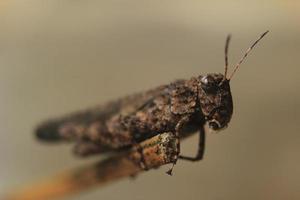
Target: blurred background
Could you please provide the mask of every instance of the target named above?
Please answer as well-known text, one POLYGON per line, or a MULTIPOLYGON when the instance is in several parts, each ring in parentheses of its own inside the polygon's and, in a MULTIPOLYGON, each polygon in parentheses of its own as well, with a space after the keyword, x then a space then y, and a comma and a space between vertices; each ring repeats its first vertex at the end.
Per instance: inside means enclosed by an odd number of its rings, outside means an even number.
MULTIPOLYGON (((231 83, 234 102, 234 115, 228 128, 220 133, 208 135, 205 158, 202 162, 192 163, 181 161, 176 165, 173 178, 165 174, 167 166, 143 174, 134 180, 126 179, 102 188, 91 190, 65 199, 91 200, 96 199, 116 200, 161 199, 195 199, 199 200, 238 199, 300 199, 300 175, 300 92, 300 58, 300 2, 291 0, 281 1, 238 1, 230 0, 224 1, 130 0, 126 1, 116 0, 73 0, 29 0, 25 1, 9 0, 0 0, 0 159, 0 194, 67 169, 85 165, 101 158, 97 156, 91 159, 80 159, 71 155, 71 145, 50 145, 38 143, 33 136, 33 130, 38 123, 46 119, 89 107, 132 93, 145 90, 181 78, 187 78, 210 72, 224 72, 224 46, 226 35, 231 32, 233 36, 229 52, 229 58, 231 65, 235 64, 252 42, 265 30, 271 31, 258 45, 238 71, 231 83)), ((183 141, 182 148, 183 154, 194 154, 197 146, 197 135, 183 141)))

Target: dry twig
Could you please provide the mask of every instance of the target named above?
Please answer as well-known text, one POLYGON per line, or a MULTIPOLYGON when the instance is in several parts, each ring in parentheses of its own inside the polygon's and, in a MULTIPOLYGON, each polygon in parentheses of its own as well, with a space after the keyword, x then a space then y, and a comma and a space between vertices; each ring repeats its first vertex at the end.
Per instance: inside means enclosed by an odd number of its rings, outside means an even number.
POLYGON ((124 177, 127 177, 135 175, 144 170, 140 163, 142 159, 145 166, 149 169, 158 167, 162 165, 174 162, 176 154, 178 139, 171 133, 165 133, 153 137, 141 143, 141 145, 133 148, 123 153, 108 158, 95 164, 63 173, 44 182, 35 184, 13 193, 4 198, 4 200, 41 200, 52 199, 75 193, 96 186, 101 186, 124 177))

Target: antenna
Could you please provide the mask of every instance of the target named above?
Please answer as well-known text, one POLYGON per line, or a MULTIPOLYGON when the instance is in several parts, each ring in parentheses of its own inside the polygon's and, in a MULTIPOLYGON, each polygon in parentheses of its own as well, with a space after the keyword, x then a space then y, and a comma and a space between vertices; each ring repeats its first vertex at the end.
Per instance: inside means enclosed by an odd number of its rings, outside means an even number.
POLYGON ((226 79, 228 70, 228 50, 231 37, 231 35, 229 34, 226 39, 225 48, 225 66, 224 79, 226 79))
MULTIPOLYGON (((233 76, 246 57, 247 57, 249 53, 260 40, 270 31, 266 31, 249 47, 244 55, 237 64, 234 69, 232 74, 230 76, 228 80, 231 80, 233 76)), ((227 72, 226 68, 225 69, 227 72)))

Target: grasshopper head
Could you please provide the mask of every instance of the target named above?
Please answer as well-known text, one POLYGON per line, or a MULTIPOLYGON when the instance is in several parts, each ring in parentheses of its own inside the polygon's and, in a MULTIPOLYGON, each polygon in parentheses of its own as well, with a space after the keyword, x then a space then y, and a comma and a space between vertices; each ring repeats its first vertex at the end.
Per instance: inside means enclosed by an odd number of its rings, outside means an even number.
POLYGON ((230 120, 233 112, 233 106, 231 93, 230 89, 229 80, 225 79, 223 74, 213 73, 215 74, 208 74, 205 76, 200 76, 200 82, 199 97, 201 109, 210 128, 214 130, 219 130, 226 127, 230 120))
POLYGON ((200 82, 199 97, 201 109, 210 128, 214 130, 219 130, 226 127, 230 120, 233 112, 233 106, 231 92, 229 83, 233 76, 239 68, 242 63, 254 47, 269 31, 265 31, 247 50, 244 55, 235 66, 232 73, 229 77, 227 76, 228 68, 228 49, 231 36, 229 34, 226 40, 225 47, 225 70, 224 75, 217 73, 209 74, 205 76, 199 76, 200 82))

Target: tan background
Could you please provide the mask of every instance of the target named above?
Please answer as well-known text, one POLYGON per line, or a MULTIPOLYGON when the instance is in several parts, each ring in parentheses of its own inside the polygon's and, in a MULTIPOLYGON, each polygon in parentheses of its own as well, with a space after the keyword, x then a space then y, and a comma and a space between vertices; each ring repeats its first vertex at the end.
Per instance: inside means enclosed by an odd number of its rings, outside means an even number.
MULTIPOLYGON (((93 160, 81 160, 72 156, 70 146, 40 144, 34 139, 32 131, 37 123, 44 119, 91 106, 131 93, 144 90, 180 78, 186 78, 209 72, 223 72, 224 59, 223 50, 226 33, 232 33, 233 37, 230 49, 230 64, 235 63, 249 45, 264 31, 269 29, 270 33, 258 46, 249 57, 231 83, 234 100, 234 115, 229 128, 218 134, 208 134, 207 149, 204 162, 195 163, 179 162, 175 169, 173 178, 164 174, 165 168, 145 173, 133 181, 126 179, 101 189, 97 189, 69 198, 83 200, 104 199, 108 200, 125 199, 135 200, 144 199, 195 199, 199 200, 238 199, 300 199, 300 193, 300 116, 300 78, 300 3, 296 1, 205 1, 111 0, 99 1, 85 0, 29 0, 23 1, 1 0, 0 7, 0 156, 0 194, 12 188, 78 165, 84 165, 93 160)), ((195 150, 197 137, 194 136, 183 143, 183 152, 192 154, 195 150)))

